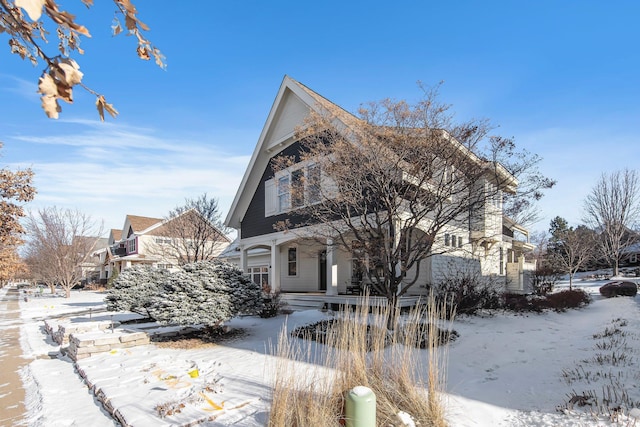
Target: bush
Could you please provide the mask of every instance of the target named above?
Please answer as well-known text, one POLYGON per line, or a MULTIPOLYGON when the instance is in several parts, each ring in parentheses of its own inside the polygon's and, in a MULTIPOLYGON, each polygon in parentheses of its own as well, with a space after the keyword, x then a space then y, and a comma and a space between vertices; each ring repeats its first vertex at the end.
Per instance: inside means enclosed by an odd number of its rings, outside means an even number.
POLYGON ((478 274, 465 272, 459 272, 453 276, 445 279, 436 287, 436 301, 439 305, 446 304, 446 311, 450 313, 452 308, 455 308, 455 312, 459 314, 474 314, 481 309, 494 309, 502 307, 501 298, 500 287, 495 285, 491 280, 478 274))
POLYGON ((264 306, 258 315, 262 318, 271 318, 276 316, 280 313, 282 309, 287 303, 282 300, 280 292, 276 292, 272 293, 263 293, 263 300, 264 306))
POLYGON ((169 273, 164 270, 154 269, 148 266, 136 266, 124 270, 119 274, 114 272, 112 284, 105 299, 108 311, 129 311, 138 313, 151 318, 152 316, 150 312, 154 302, 154 298, 158 295, 163 284, 169 278, 169 273))
POLYGON ((153 318, 164 324, 178 324, 182 325, 201 324, 214 329, 237 315, 246 314, 258 314, 263 308, 261 287, 256 284, 235 265, 217 260, 214 261, 201 261, 183 266, 182 270, 172 273, 170 281, 165 282, 160 294, 155 297, 151 313, 153 318))
POLYGON ((536 268, 532 277, 532 288, 535 295, 543 296, 553 291, 555 286, 561 277, 561 273, 555 268, 553 266, 546 263, 541 263, 536 268))
POLYGON ((555 293, 548 294, 545 299, 546 308, 552 309, 558 311, 563 311, 572 308, 579 308, 589 304, 590 302, 590 297, 583 289, 573 289, 571 290, 565 290, 555 293))
POLYGON ((239 314, 258 314, 263 310, 262 292, 260 286, 254 283, 234 265, 216 260, 192 263, 175 272, 145 267, 136 267, 124 270, 114 282, 114 288, 110 290, 106 300, 108 310, 142 312, 151 318, 165 324, 179 324, 183 325, 200 324, 213 328, 239 314))
POLYGON ((537 301, 541 298, 539 297, 532 297, 527 295, 519 294, 504 294, 504 308, 507 310, 517 312, 541 312, 542 308, 537 301))
POLYGON ((504 308, 516 312, 541 312, 546 309, 551 309, 557 311, 563 311, 573 308, 579 308, 590 303, 590 298, 588 294, 581 289, 575 289, 571 290, 566 290, 555 293, 549 293, 544 296, 513 294, 504 294, 504 308))

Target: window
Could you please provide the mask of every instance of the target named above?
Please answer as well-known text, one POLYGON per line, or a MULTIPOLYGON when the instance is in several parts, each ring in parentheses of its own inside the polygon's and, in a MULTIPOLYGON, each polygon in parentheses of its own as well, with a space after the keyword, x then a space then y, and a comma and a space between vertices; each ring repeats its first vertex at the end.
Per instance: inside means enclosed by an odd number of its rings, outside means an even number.
POLYGON ((499 270, 499 274, 502 275, 504 274, 504 252, 502 247, 500 247, 499 250, 499 261, 500 265, 499 270))
POLYGON ((299 169, 291 172, 291 187, 290 192, 291 202, 292 208, 297 208, 303 206, 305 201, 304 186, 304 169, 299 169))
POLYGON ((449 246, 450 244, 450 236, 447 232, 444 236, 444 244, 445 246, 449 246))
POLYGON ((462 248, 463 243, 463 239, 462 237, 458 237, 458 248, 462 248))
POLYGON ((169 244, 171 243, 171 239, 169 238, 156 238, 155 240, 157 244, 169 244))
POLYGON ((321 178, 320 167, 315 164, 311 164, 307 169, 307 203, 310 204, 318 203, 321 199, 321 178))
POLYGON ((636 253, 630 255, 629 262, 634 264, 638 262, 638 258, 636 253))
POLYGON ((279 178, 278 181, 277 191, 278 197, 278 208, 279 212, 283 212, 289 209, 290 205, 290 199, 289 176, 287 175, 279 178))
POLYGON ((277 173, 275 178, 265 181, 265 216, 271 216, 308 205, 320 202, 322 194, 321 187, 321 170, 319 165, 315 164, 309 164, 306 166, 299 166, 295 169, 281 171, 277 173))
POLYGON ((136 238, 134 237, 133 239, 127 240, 127 253, 135 253, 136 251, 136 238))
POLYGON ((261 286, 265 290, 269 288, 269 266, 256 266, 254 267, 248 267, 249 274, 253 282, 261 286))
POLYGON ((290 247, 288 250, 287 263, 288 261, 288 276, 297 276, 297 248, 295 247, 290 247))
POLYGON ((457 240, 456 242, 456 237, 457 236, 453 235, 451 237, 451 246, 455 248, 456 246, 457 240))

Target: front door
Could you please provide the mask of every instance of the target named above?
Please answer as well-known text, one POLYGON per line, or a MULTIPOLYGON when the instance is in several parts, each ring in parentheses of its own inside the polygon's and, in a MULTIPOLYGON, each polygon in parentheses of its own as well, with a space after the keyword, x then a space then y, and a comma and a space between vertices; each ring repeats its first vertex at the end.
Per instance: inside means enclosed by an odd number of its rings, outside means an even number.
POLYGON ((327 287, 327 263, 326 259, 327 257, 327 253, 325 249, 319 253, 319 290, 326 291, 327 287))

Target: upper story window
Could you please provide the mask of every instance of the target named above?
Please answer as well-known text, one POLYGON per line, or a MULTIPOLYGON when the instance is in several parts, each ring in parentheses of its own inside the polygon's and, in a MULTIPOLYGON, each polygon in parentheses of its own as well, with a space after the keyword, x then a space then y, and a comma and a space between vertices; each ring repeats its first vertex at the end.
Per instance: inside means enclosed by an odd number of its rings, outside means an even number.
POLYGON ((278 179, 277 188, 277 193, 278 203, 277 207, 279 212, 282 212, 288 210, 290 206, 290 193, 289 176, 285 175, 278 179))
POLYGON ((127 253, 135 253, 137 249, 136 241, 137 243, 137 241, 135 237, 134 238, 127 240, 127 253))
POLYGON ((291 172, 291 183, 290 190, 291 204, 292 208, 297 208, 303 206, 305 202, 304 185, 305 180, 304 175, 304 169, 299 169, 291 172))
POLYGON ((320 166, 316 164, 308 165, 307 172, 307 199, 309 204, 318 203, 321 199, 321 175, 320 166))
POLYGON ((321 202, 321 170, 319 165, 313 164, 294 165, 292 168, 278 172, 275 178, 265 182, 265 216, 273 215, 316 203, 321 202))

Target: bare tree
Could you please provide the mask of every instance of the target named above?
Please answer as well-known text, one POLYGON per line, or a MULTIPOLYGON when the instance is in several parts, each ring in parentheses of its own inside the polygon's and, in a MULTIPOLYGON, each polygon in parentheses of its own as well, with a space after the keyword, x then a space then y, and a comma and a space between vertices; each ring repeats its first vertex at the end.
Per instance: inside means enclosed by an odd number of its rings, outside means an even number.
MULTIPOLYGON (((85 86, 82 82, 83 75, 77 62, 71 58, 73 53, 84 54, 83 50, 80 46, 82 36, 90 37, 88 29, 75 21, 75 15, 62 10, 56 0, 0 0, 0 34, 6 34, 9 38, 10 52, 30 61, 34 66, 44 61, 45 69, 39 80, 38 91, 41 95, 42 107, 49 118, 57 118, 61 108, 57 100, 62 100, 68 103, 73 103, 73 86, 79 86, 96 96, 96 106, 101 119, 104 120, 104 110, 114 117, 118 114, 114 107, 106 102, 104 96, 85 86), (58 39, 57 54, 46 52, 47 34, 56 34, 58 39), (44 21, 45 17, 51 20, 45 25, 44 21)), ((164 57, 156 47, 152 45, 142 32, 148 30, 148 26, 138 19, 137 10, 131 0, 113 0, 116 7, 116 13, 112 27, 114 35, 125 32, 137 40, 137 56, 145 61, 153 57, 157 65, 164 68, 164 57), (124 18, 124 30, 120 21, 119 16, 124 18)), ((93 4, 93 0, 82 0, 83 5, 89 7, 93 4)))
POLYGON ((548 251, 554 262, 565 273, 569 274, 569 289, 571 290, 575 274, 586 266, 590 261, 594 259, 594 249, 596 241, 594 231, 583 225, 576 227, 569 226, 566 220, 560 217, 556 217, 551 222, 549 231, 551 235, 548 251))
POLYGON ((61 286, 65 290, 66 298, 70 296, 71 289, 82 280, 82 265, 89 259, 102 231, 102 225, 98 226, 91 217, 76 210, 52 207, 40 210, 35 214, 31 214, 27 220, 27 260, 30 264, 31 271, 51 285, 56 284, 61 286))
POLYGON ((217 199, 208 197, 206 193, 195 199, 185 199, 185 204, 174 208, 165 219, 163 224, 156 234, 161 237, 150 249, 150 252, 166 259, 176 259, 179 265, 189 264, 194 262, 214 259, 230 241, 226 236, 226 228, 222 221, 217 199))
POLYGON ((289 180, 291 199, 287 201, 293 210, 288 220, 280 223, 279 228, 293 230, 300 226, 312 226, 314 231, 308 235, 319 236, 350 252, 357 250, 370 261, 365 272, 374 290, 388 298, 393 303, 413 286, 419 278, 422 261, 433 255, 473 247, 468 240, 457 239, 447 245, 437 244, 436 240, 449 226, 467 231, 469 238, 478 233, 486 237, 495 237, 502 234, 501 227, 487 227, 488 218, 500 217, 503 193, 510 193, 514 200, 528 200, 544 188, 552 186, 553 182, 541 176, 536 169, 537 159, 517 151, 512 140, 489 136, 490 128, 485 120, 454 123, 446 105, 437 101, 437 90, 426 90, 424 99, 415 105, 388 100, 370 104, 362 108, 357 118, 327 103, 322 114, 312 113, 305 125, 296 132, 302 148, 300 153, 273 159, 272 166, 276 172, 299 165, 307 165, 302 172, 291 172, 289 180), (518 192, 518 176, 537 177, 539 185, 525 186, 526 192, 518 192), (496 160, 509 154, 519 153, 510 160, 509 169, 496 160))
POLYGON ((624 253, 624 249, 638 241, 637 229, 640 218, 640 183, 638 175, 634 170, 626 169, 608 174, 604 173, 586 198, 584 204, 584 222, 598 234, 597 244, 603 257, 610 263, 615 277, 619 272, 619 263, 624 253))

